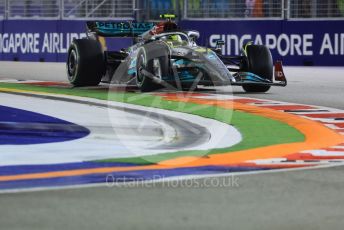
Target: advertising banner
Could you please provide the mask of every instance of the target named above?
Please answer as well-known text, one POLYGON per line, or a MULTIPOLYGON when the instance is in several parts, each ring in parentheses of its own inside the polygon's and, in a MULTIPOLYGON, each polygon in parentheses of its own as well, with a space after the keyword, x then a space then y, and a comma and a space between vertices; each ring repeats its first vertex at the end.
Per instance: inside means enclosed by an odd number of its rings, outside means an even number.
MULTIPOLYGON (((33 61, 62 62, 66 61, 68 48, 72 40, 86 37, 86 25, 84 21, 43 20, 10 20, 1 22, 3 27, 0 34, 0 51, 2 60, 27 61, 33 61)), ((131 45, 131 39, 109 39, 108 48, 111 49, 117 50, 131 45)))
POLYGON ((288 65, 307 65, 344 66, 344 21, 292 21, 280 20, 258 21, 260 20, 250 21, 243 20, 241 21, 184 21, 181 25, 185 28, 198 30, 201 34, 200 43, 214 47, 217 39, 225 42, 222 52, 227 55, 238 55, 243 45, 247 42, 252 41, 256 44, 263 44, 269 47, 272 52, 273 58, 281 60, 288 65))
MULTIPOLYGON (((270 48, 274 59, 282 60, 285 65, 305 65, 328 66, 344 66, 344 20, 310 21, 266 20, 228 20, 224 21, 184 21, 180 22, 181 28, 186 29, 198 30, 201 36, 197 43, 214 47, 217 40, 223 40, 225 43, 222 50, 223 54, 230 55, 240 55, 242 46, 247 42, 252 41, 256 44, 265 44, 270 48)), ((84 21, 70 20, 4 20, 0 22, 0 60, 37 61, 55 61, 64 62, 69 45, 72 40, 85 37, 86 26, 84 21)), ((132 39, 124 38, 115 38, 113 39, 108 39, 108 50, 118 50, 132 45, 132 39)))

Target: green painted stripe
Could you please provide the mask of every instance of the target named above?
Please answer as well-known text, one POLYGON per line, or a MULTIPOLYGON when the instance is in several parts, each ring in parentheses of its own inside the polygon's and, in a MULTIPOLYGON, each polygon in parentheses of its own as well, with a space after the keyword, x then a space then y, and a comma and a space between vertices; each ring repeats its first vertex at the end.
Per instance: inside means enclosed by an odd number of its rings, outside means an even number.
POLYGON ((255 148, 286 143, 303 142, 305 138, 304 135, 294 128, 282 122, 253 114, 221 108, 209 105, 200 105, 192 103, 178 102, 164 100, 160 97, 149 94, 114 92, 109 92, 106 90, 101 90, 76 88, 45 87, 22 84, 0 83, 0 88, 8 88, 34 91, 69 95, 94 98, 104 100, 110 100, 132 104, 159 108, 187 113, 213 119, 232 125, 239 130, 243 137, 242 141, 236 145, 228 148, 214 149, 206 151, 181 151, 169 153, 163 153, 155 155, 140 157, 109 159, 101 160, 108 162, 127 162, 141 164, 151 164, 181 156, 201 156, 210 154, 230 152, 255 148))

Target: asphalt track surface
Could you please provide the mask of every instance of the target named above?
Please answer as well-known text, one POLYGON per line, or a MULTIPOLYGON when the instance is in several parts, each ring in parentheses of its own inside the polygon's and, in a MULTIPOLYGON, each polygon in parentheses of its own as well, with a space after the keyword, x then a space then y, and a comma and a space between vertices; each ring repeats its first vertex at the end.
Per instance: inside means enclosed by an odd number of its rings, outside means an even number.
MULTIPOLYGON (((210 179, 195 179, 182 183, 155 183, 151 185, 138 185, 130 187, 99 187, 7 194, 0 194, 0 229, 161 229, 343 229, 344 223, 344 166, 337 167, 301 170, 246 175, 217 177, 210 179), (225 185, 227 187, 211 186, 211 183, 225 185)), ((288 67, 285 71, 290 83, 287 88, 274 88, 267 94, 244 94, 240 88, 234 88, 233 92, 227 87, 220 87, 221 93, 292 102, 309 104, 344 109, 344 68, 310 68, 288 67)), ((31 77, 40 80, 64 80, 60 77, 53 79, 54 75, 59 76, 65 70, 56 64, 56 70, 53 76, 38 74, 42 69, 36 70, 31 66, 31 72, 35 70, 31 77)), ((1 63, 0 78, 18 78, 28 71, 19 70, 16 74, 10 71, 12 64, 1 63)))

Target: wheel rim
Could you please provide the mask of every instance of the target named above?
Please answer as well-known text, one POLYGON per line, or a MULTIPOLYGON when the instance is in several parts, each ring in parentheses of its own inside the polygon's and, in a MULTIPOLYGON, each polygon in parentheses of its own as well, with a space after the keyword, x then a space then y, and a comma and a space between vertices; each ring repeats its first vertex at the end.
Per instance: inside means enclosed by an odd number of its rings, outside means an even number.
POLYGON ((146 67, 146 62, 144 54, 141 54, 138 58, 137 63, 138 61, 137 66, 137 78, 136 76, 137 85, 140 86, 143 84, 145 76, 141 73, 141 70, 146 67))
POLYGON ((162 79, 162 73, 161 64, 159 60, 160 59, 154 59, 153 62, 153 74, 154 76, 160 78, 158 79, 162 79))
POLYGON ((67 69, 68 67, 68 72, 69 80, 72 81, 73 81, 76 75, 78 66, 78 57, 77 52, 73 49, 72 49, 69 55, 68 60, 68 64, 67 69))

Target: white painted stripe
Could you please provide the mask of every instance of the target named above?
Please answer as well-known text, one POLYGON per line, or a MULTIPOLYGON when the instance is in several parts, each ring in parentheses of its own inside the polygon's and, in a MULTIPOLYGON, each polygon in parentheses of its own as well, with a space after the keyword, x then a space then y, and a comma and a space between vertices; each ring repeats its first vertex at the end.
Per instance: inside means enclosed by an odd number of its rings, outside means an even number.
POLYGON ((324 124, 325 126, 331 129, 334 129, 335 130, 340 128, 334 124, 324 124))
MULTIPOLYGON (((175 118, 179 122, 191 121, 202 126, 208 130, 211 135, 210 139, 196 146, 181 146, 167 149, 162 144, 178 139, 175 133, 174 128, 160 121, 138 115, 129 114, 124 111, 82 104, 36 98, 16 95, 1 94, 1 104, 6 106, 18 108, 36 112, 55 117, 77 124, 87 127, 91 130, 91 134, 84 138, 72 141, 45 144, 27 145, 12 145, 0 146, 0 165, 47 164, 77 162, 113 158, 141 156, 185 150, 207 150, 213 148, 218 148, 229 147, 241 141, 241 136, 239 132, 231 126, 214 120, 188 114, 150 108, 122 103, 103 101, 95 99, 91 101, 105 104, 123 106, 127 108, 133 108, 140 109, 146 112, 152 111, 175 118), (148 127, 162 131, 159 135, 142 135, 148 127), (130 132, 122 133, 126 126, 136 130, 142 128, 141 133, 130 132), (116 131, 117 126, 121 132, 116 131), (144 123, 143 127, 137 126, 144 123)), ((90 101, 88 98, 76 97, 75 98, 86 101, 90 101)), ((66 98, 74 98, 71 96, 63 96, 66 98)))
POLYGON ((279 163, 283 161, 285 161, 288 159, 284 158, 272 158, 268 159, 263 159, 257 160, 253 160, 245 161, 249 163, 262 164, 268 164, 279 163))
POLYGON ((327 157, 334 156, 344 156, 344 151, 342 152, 338 151, 334 151, 318 150, 308 150, 306 151, 302 151, 302 153, 306 153, 311 154, 314 156, 329 156, 327 157))
POLYGON ((16 83, 19 81, 12 79, 5 79, 7 78, 3 79, 4 78, 0 79, 0 82, 3 83, 16 83))
POLYGON ((299 116, 303 118, 311 120, 320 122, 325 123, 330 123, 334 124, 339 123, 343 123, 343 121, 337 120, 336 120, 333 118, 316 118, 312 117, 304 116, 300 114, 299 116))
POLYGON ((219 95, 221 94, 217 95, 216 94, 214 95, 200 96, 196 96, 190 95, 190 97, 195 98, 204 99, 219 100, 233 100, 235 97, 231 95, 219 95))
MULTIPOLYGON (((335 125, 339 123, 340 124, 344 123, 344 121, 342 120, 326 119, 328 120, 320 121, 321 122, 330 124, 334 124, 335 125)), ((317 119, 313 119, 312 117, 312 119, 308 118, 306 119, 315 120, 319 121, 317 119)))
MULTIPOLYGON (((341 113, 344 111, 340 109, 339 109, 322 106, 313 105, 307 104, 298 103, 286 102, 274 100, 271 100, 256 98, 242 97, 238 96, 234 96, 235 99, 249 99, 258 100, 262 101, 266 103, 271 103, 272 105, 276 105, 278 104, 283 105, 296 105, 309 106, 315 108, 313 109, 326 110, 330 111, 327 113, 341 113), (276 103, 278 103, 277 104, 273 104, 276 103)), ((259 106, 259 104, 256 105, 259 106)), ((308 119, 310 118, 308 117, 307 117, 308 119)))
POLYGON ((277 106, 286 105, 283 103, 276 102, 272 102, 266 101, 268 102, 257 102, 249 103, 247 104, 258 106, 277 106))
POLYGON ((8 79, 1 79, 0 82, 5 83, 19 83, 17 84, 21 83, 19 84, 24 83, 44 83, 43 81, 33 80, 24 80, 8 79))
POLYGON ((333 111, 319 111, 320 109, 313 110, 309 110, 309 113, 307 110, 307 113, 305 108, 305 110, 301 109, 303 111, 301 112, 296 111, 288 112, 289 113, 296 114, 301 116, 301 115, 316 114, 314 113, 319 114, 324 114, 333 113, 333 111))
POLYGON ((340 159, 330 160, 303 160, 287 161, 287 159, 283 158, 278 158, 274 159, 270 159, 260 160, 248 161, 257 165, 272 165, 270 166, 279 165, 286 165, 284 166, 291 165, 300 165, 307 164, 311 165, 316 164, 324 164, 337 163, 344 162, 344 160, 340 159))

